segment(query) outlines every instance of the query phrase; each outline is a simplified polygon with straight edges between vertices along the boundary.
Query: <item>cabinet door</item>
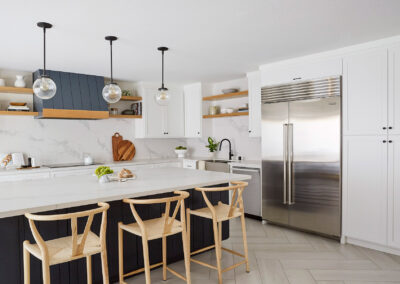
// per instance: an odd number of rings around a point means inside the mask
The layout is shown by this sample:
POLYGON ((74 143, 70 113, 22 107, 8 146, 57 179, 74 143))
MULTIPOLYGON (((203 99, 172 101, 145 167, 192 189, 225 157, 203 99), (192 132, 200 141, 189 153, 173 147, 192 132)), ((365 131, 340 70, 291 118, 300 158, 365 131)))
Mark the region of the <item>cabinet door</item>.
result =
POLYGON ((167 114, 165 120, 165 124, 166 126, 165 130, 166 134, 165 137, 184 137, 184 112, 183 97, 183 93, 182 89, 170 89, 170 101, 167 107, 167 114))
POLYGON ((382 142, 387 140, 387 136, 348 136, 344 138, 343 153, 343 178, 344 214, 343 223, 345 236, 378 244, 386 245, 387 241, 387 157, 388 143, 382 142))
POLYGON ((389 49, 389 105, 388 111, 389 113, 388 122, 389 130, 389 134, 400 134, 400 45, 398 45, 389 49))
POLYGON ((387 49, 373 49, 345 57, 344 62, 343 91, 343 131, 345 135, 383 135, 387 133, 387 101, 388 97, 387 90, 387 49))
POLYGON ((251 72, 247 74, 248 82, 248 89, 249 95, 248 93, 249 107, 249 137, 261 137, 261 82, 260 71, 254 71, 256 72, 251 72))
POLYGON ((166 132, 166 122, 165 122, 167 110, 167 106, 161 106, 156 103, 155 99, 155 95, 158 90, 150 88, 145 90, 146 99, 145 103, 146 113, 146 137, 155 138, 164 137, 164 133, 166 132))
POLYGON ((305 80, 325 77, 338 75, 342 75, 342 62, 341 58, 331 58, 327 59, 322 59, 306 60, 299 62, 292 62, 277 64, 273 64, 264 66, 260 68, 261 72, 261 85, 264 86, 291 82, 299 80, 305 80))
POLYGON ((390 135, 389 138, 389 145, 388 143, 389 151, 388 156, 389 162, 388 189, 389 187, 388 196, 388 240, 389 246, 395 247, 400 249, 400 135, 390 135))
POLYGON ((197 83, 193 84, 184 86, 184 101, 185 123, 185 137, 201 137, 202 135, 201 128, 202 130, 202 88, 201 83, 197 83))

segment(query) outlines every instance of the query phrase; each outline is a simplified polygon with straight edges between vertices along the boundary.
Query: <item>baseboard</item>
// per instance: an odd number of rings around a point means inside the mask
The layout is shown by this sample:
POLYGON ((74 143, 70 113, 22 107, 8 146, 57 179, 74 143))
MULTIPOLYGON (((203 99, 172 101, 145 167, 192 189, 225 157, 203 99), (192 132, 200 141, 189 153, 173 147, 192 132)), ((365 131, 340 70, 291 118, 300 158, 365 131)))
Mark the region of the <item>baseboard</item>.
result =
POLYGON ((363 247, 380 251, 400 256, 400 249, 393 248, 378 244, 373 243, 366 241, 356 239, 348 237, 346 237, 346 243, 355 245, 363 247))
POLYGON ((245 213, 245 217, 257 220, 262 221, 262 217, 260 216, 255 215, 251 214, 245 213))

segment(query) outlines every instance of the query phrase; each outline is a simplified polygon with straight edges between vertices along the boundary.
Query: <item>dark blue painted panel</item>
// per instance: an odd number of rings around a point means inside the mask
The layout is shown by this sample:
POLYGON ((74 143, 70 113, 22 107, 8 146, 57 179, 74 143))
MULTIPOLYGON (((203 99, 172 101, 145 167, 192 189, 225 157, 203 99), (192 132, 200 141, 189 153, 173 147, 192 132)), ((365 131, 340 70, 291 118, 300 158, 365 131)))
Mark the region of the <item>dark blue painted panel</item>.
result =
POLYGON ((91 110, 91 103, 89 89, 88 81, 88 77, 87 75, 79 74, 78 76, 79 80, 81 93, 82 105, 82 109, 87 110, 91 110))
POLYGON ((63 108, 66 109, 73 109, 73 101, 71 89, 70 73, 63 72, 59 72, 60 74, 60 78, 62 89, 63 102, 64 104, 63 108))
POLYGON ((73 102, 73 108, 77 110, 82 110, 83 108, 82 100, 81 95, 80 85, 79 74, 71 73, 70 72, 71 91, 73 102))
POLYGON ((102 109, 100 109, 99 97, 97 89, 96 78, 95 76, 88 76, 89 92, 92 108, 92 110, 98 111, 102 109))
POLYGON ((52 71, 48 70, 47 73, 54 82, 55 82, 57 89, 55 96, 51 99, 53 102, 53 107, 56 109, 63 109, 63 91, 60 79, 60 72, 52 71))
POLYGON ((104 111, 108 111, 108 105, 106 101, 104 99, 102 95, 102 91, 105 85, 104 82, 104 78, 99 76, 96 76, 97 93, 99 98, 99 100, 100 110, 104 111))

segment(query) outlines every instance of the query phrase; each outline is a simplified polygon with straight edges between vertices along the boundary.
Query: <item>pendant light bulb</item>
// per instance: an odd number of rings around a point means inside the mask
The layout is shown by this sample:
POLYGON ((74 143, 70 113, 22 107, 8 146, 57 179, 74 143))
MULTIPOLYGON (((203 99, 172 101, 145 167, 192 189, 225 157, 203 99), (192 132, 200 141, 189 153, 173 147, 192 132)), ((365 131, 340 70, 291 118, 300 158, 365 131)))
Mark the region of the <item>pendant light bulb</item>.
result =
POLYGON ((54 97, 56 93, 57 89, 55 82, 46 74, 46 29, 48 29, 52 27, 52 25, 48 23, 42 22, 37 23, 37 27, 43 28, 44 38, 44 66, 42 75, 37 79, 35 81, 33 85, 33 91, 35 95, 44 100, 50 99, 54 97))
POLYGON ((164 52, 168 50, 168 48, 166 47, 159 47, 158 50, 162 52, 162 83, 161 88, 158 89, 158 92, 155 97, 157 104, 164 106, 168 105, 170 100, 170 96, 166 87, 165 89, 164 82, 164 52))
POLYGON ((113 63, 112 46, 112 42, 118 39, 114 36, 106 36, 105 39, 110 42, 110 48, 111 68, 111 82, 105 85, 102 92, 103 97, 106 102, 111 103, 115 103, 121 100, 122 94, 121 88, 113 81, 113 63))

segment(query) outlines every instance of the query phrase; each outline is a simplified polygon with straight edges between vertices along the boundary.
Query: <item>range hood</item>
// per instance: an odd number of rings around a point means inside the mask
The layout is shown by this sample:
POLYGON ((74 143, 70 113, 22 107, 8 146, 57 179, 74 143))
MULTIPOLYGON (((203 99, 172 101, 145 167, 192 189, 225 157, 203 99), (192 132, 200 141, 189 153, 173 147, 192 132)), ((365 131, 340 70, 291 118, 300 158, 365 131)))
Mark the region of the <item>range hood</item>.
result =
MULTIPOLYGON (((33 102, 35 111, 40 114, 36 118, 43 119, 104 119, 109 118, 108 103, 102 98, 102 90, 104 87, 104 77, 98 76, 72 73, 57 71, 46 70, 47 73, 56 84, 57 88, 56 95, 51 99, 47 100, 43 100, 35 96, 33 102)), ((33 82, 39 77, 42 72, 40 69, 33 73, 33 82)))

